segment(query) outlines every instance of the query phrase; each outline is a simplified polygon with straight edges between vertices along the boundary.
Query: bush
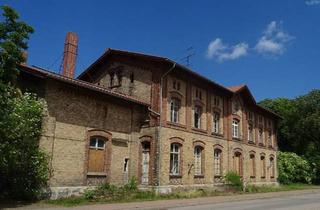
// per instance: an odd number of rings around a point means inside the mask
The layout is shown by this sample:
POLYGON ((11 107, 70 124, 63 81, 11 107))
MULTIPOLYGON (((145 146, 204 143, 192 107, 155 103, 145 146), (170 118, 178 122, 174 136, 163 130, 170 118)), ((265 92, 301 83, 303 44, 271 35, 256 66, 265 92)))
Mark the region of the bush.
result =
POLYGON ((279 173, 278 177, 278 181, 283 184, 298 183, 305 183, 310 184, 314 176, 314 174, 307 160, 302 157, 299 156, 294 153, 286 152, 279 152, 278 155, 278 169, 279 173))
POLYGON ((230 171, 224 176, 226 184, 230 186, 239 191, 241 191, 243 188, 243 183, 241 179, 240 174, 239 176, 236 172, 232 171, 230 171))
POLYGON ((0 178, 0 198, 24 199, 26 200, 38 198, 41 194, 42 188, 46 186, 49 174, 48 171, 47 156, 43 152, 39 150, 38 143, 40 135, 42 118, 43 102, 38 100, 34 95, 26 93, 27 94, 22 95, 16 90, 9 88, 4 88, 0 93, 0 178))
MULTIPOLYGON (((107 200, 119 200, 130 197, 134 196, 137 192, 138 188, 137 187, 137 181, 135 177, 132 177, 126 185, 118 187, 114 185, 107 183, 100 185, 96 188, 85 191, 84 195, 85 199, 92 200, 102 199, 107 200)), ((143 196, 142 193, 141 196, 143 196)))

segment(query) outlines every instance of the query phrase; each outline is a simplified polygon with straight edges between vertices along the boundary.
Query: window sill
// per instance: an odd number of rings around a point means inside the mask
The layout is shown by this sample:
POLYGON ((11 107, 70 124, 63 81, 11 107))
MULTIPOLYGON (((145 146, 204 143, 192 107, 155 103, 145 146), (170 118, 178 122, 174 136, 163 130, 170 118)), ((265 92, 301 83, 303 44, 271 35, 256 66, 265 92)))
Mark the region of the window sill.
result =
POLYGON ((214 178, 221 178, 223 176, 219 175, 215 175, 214 178))
POLYGON ((172 179, 177 179, 182 178, 182 175, 169 175, 169 178, 172 179))
POLYGON ((207 131, 199 128, 195 128, 195 127, 191 129, 194 131, 203 133, 207 133, 207 131))
POLYGON ((264 147, 266 146, 262 143, 257 144, 262 147, 264 147))
POLYGON ((273 176, 271 176, 270 179, 275 179, 275 177, 273 176))
POLYGON ((256 143, 253 141, 248 141, 248 144, 250 144, 254 145, 256 143))
POLYGON ((264 176, 262 176, 261 179, 266 179, 266 177, 264 176))
POLYGON ((223 134, 219 133, 214 133, 213 131, 212 135, 218 137, 223 137, 223 134))
POLYGON ((194 178, 204 178, 204 175, 194 175, 194 178))
POLYGON ((250 178, 254 179, 256 177, 254 176, 250 176, 250 178))
POLYGON ((238 137, 232 137, 232 140, 239 141, 243 140, 242 139, 238 137))
POLYGON ((168 125, 177 127, 186 129, 186 126, 182 124, 169 121, 167 121, 167 123, 168 125))
POLYGON ((104 172, 89 172, 88 171, 87 176, 106 176, 108 175, 104 172))

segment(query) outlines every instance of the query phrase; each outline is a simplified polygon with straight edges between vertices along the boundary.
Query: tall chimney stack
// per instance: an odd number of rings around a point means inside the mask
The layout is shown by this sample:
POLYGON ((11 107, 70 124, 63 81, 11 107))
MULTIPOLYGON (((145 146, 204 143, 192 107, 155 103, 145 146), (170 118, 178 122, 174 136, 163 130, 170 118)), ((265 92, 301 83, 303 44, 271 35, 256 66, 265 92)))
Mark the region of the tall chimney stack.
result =
POLYGON ((66 36, 64 48, 64 52, 62 64, 62 75, 66 76, 70 78, 74 78, 76 64, 78 45, 78 38, 77 34, 72 32, 68 32, 66 36))

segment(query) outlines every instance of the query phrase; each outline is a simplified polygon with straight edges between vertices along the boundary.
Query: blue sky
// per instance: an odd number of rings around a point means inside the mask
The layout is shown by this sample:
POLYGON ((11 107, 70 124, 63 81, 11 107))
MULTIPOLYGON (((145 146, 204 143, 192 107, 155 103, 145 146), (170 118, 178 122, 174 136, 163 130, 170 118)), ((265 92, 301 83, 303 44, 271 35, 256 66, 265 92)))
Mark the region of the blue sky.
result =
POLYGON ((121 0, 117 1, 41 0, 4 0, 2 4, 6 4, 15 8, 20 14, 22 19, 34 27, 35 31, 29 42, 29 64, 43 67, 58 71, 66 32, 73 31, 79 34, 79 54, 76 72, 78 74, 103 53, 106 48, 112 48, 145 53, 168 57, 179 62, 187 53, 186 49, 192 45, 196 54, 190 60, 192 69, 205 76, 223 85, 229 86, 241 84, 247 84, 258 101, 266 98, 287 97, 291 98, 306 93, 311 89, 320 88, 320 0, 230 0, 192 1, 184 0, 170 1, 165 0, 153 1, 147 0, 125 1, 121 0))

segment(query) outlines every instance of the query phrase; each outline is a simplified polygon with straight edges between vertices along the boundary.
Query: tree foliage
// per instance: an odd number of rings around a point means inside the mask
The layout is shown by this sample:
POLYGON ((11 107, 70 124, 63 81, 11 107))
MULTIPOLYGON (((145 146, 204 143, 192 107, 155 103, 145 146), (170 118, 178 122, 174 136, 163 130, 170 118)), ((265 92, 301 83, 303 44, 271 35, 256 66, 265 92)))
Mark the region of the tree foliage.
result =
POLYGON ((1 6, 3 11, 0 26, 0 108, 0 198, 8 198, 31 199, 36 197, 39 193, 41 189, 45 185, 48 178, 48 174, 47 159, 44 153, 39 150, 38 143, 41 127, 43 102, 37 99, 35 95, 26 93, 22 94, 20 90, 16 87, 16 79, 18 74, 17 65, 24 61, 23 50, 27 49, 27 42, 29 35, 34 30, 24 22, 18 21, 19 15, 11 8, 7 6, 1 6))
POLYGON ((266 99, 259 104, 275 112, 283 117, 283 120, 279 123, 278 132, 278 143, 281 151, 293 152, 306 158, 312 166, 316 174, 315 179, 312 181, 319 183, 320 179, 320 108, 320 90, 311 90, 308 94, 292 99, 281 98, 270 100, 272 99, 266 99))
POLYGON ((278 166, 279 172, 278 181, 283 184, 300 183, 305 183, 310 184, 313 177, 313 172, 309 163, 306 159, 299 156, 294 153, 286 152, 279 152, 278 155, 278 166))
POLYGON ((16 80, 17 73, 16 64, 24 62, 23 51, 27 49, 27 41, 29 38, 30 33, 33 33, 33 28, 27 24, 21 21, 17 21, 19 17, 18 13, 8 6, 2 6, 3 13, 2 15, 4 20, 0 24, 0 79, 3 84, 7 84, 9 83, 14 84, 16 80))

